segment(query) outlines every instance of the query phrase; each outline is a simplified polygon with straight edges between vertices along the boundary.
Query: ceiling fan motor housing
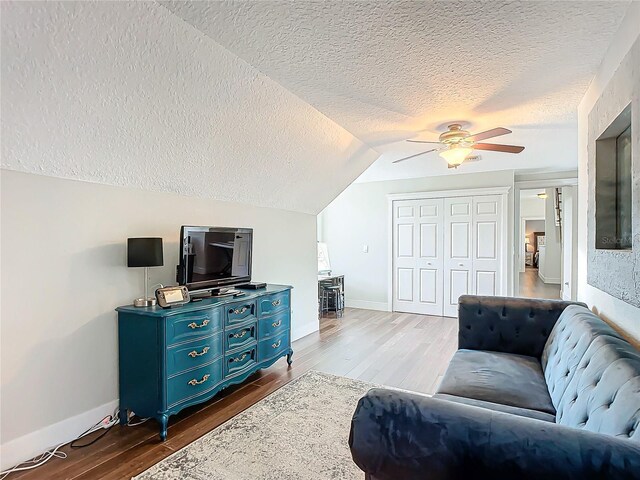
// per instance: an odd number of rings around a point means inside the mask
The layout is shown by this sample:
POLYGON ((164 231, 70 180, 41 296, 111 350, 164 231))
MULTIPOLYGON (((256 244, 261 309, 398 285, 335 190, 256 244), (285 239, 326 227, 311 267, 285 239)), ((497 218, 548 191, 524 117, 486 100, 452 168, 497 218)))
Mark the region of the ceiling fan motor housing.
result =
POLYGON ((448 131, 442 133, 439 137, 439 141, 445 144, 450 145, 463 143, 464 139, 471 135, 468 131, 462 129, 460 124, 452 124, 448 126, 448 131))

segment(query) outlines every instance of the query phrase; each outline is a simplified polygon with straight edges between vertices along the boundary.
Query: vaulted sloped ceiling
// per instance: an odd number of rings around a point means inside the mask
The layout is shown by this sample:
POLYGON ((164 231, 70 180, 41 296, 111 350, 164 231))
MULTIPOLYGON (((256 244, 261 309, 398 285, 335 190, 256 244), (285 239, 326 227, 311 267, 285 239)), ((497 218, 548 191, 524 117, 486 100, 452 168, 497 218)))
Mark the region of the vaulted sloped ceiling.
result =
POLYGON ((377 153, 322 113, 155 2, 2 2, 2 167, 25 172, 238 202, 316 214, 378 157, 377 153))
POLYGON ((161 2, 166 7, 330 117, 383 154, 365 176, 369 180, 451 173, 435 153, 391 167, 392 160, 425 150, 424 146, 405 143, 405 138, 435 139, 451 121, 463 121, 472 132, 504 125, 515 133, 499 140, 527 146, 525 152, 516 156, 482 151, 483 160, 458 169, 468 171, 531 168, 575 169, 577 165, 576 109, 628 7, 630 1, 489 1, 337 1, 161 2))
POLYGON ((503 142, 525 145, 526 151, 516 156, 483 151, 483 161, 464 165, 457 172, 534 168, 575 169, 577 143, 575 110, 630 2, 626 1, 471 2, 283 1, 212 2, 2 2, 2 167, 27 172, 316 213, 373 163, 359 180, 378 180, 454 173, 434 153, 394 166, 392 160, 424 150, 422 145, 405 143, 406 138, 434 139, 449 121, 462 121, 472 132, 503 125, 515 131, 503 142))

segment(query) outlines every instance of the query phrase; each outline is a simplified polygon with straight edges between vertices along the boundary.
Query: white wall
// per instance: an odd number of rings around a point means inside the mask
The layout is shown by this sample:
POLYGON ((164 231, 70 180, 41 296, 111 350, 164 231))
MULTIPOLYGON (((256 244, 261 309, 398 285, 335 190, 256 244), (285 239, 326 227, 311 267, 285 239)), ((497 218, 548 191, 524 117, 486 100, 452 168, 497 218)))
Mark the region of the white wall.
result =
POLYGON ((2 301, 1 310, 1 405, 2 469, 23 460, 58 442, 67 441, 111 411, 118 396, 116 317, 115 306, 130 303, 143 289, 142 270, 126 268, 126 237, 157 236, 164 238, 164 267, 151 269, 152 283, 174 284, 178 252, 179 227, 183 224, 254 227, 254 280, 293 285, 293 339, 317 330, 316 241, 316 216, 266 208, 81 182, 1 170, 2 229, 1 262, 2 301))
POLYGON ((520 200, 520 217, 537 218, 545 218, 545 204, 544 200, 537 197, 533 198, 529 197, 525 197, 520 200))
POLYGON ((529 236, 532 244, 533 242, 533 236, 532 236, 534 232, 544 232, 546 227, 545 226, 545 220, 527 220, 525 223, 525 236, 529 236))
MULTIPOLYGON (((345 275, 345 289, 346 303, 350 306, 386 310, 388 298, 388 260, 390 251, 388 226, 389 218, 387 195, 393 193, 417 192, 505 186, 513 186, 513 170, 488 173, 461 174, 417 179, 361 183, 353 183, 320 214, 321 235, 322 241, 327 242, 333 271, 345 275), (362 252, 365 244, 369 246, 368 253, 362 252)), ((513 219, 513 202, 510 195, 508 209, 508 218, 513 219)), ((508 270, 509 276, 507 284, 511 286, 513 266, 509 263, 508 270)), ((513 245, 513 237, 510 235, 507 245, 513 245)), ((508 231, 513 233, 513 226, 509 223, 508 231)), ((513 255, 506 255, 511 259, 513 255)))
POLYGON ((547 197, 544 201, 545 209, 545 247, 544 260, 540 262, 538 273, 544 283, 560 284, 562 275, 562 246, 560 238, 560 228, 555 225, 555 188, 546 188, 547 197))
POLYGON ((562 187, 562 199, 563 203, 562 218, 562 273, 561 296, 564 300, 574 300, 576 297, 575 281, 577 273, 577 216, 576 212, 577 208, 577 186, 562 187))
POLYGON ((578 299, 585 302, 601 315, 629 337, 640 343, 640 308, 635 307, 604 292, 587 284, 587 215, 591 213, 587 211, 588 183, 587 156, 588 136, 588 116, 623 59, 640 36, 640 2, 631 2, 627 14, 606 55, 597 73, 578 108, 578 147, 579 163, 578 214, 578 299))

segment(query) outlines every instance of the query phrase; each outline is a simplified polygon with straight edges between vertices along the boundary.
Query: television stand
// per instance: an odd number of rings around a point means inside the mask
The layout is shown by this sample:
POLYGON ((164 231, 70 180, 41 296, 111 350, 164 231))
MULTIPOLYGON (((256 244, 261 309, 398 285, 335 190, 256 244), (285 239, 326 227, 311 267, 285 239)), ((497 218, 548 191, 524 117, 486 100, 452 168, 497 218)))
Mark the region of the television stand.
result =
POLYGON ((208 401, 223 389, 244 382, 259 370, 268 368, 284 356, 290 365, 293 353, 290 334, 291 316, 291 286, 268 285, 266 289, 248 292, 241 298, 206 298, 197 302, 166 309, 159 307, 138 308, 131 305, 118 308, 119 377, 120 421, 123 426, 128 423, 129 411, 133 411, 142 418, 153 417, 159 422, 161 441, 167 438, 167 425, 169 417, 188 407, 208 401))

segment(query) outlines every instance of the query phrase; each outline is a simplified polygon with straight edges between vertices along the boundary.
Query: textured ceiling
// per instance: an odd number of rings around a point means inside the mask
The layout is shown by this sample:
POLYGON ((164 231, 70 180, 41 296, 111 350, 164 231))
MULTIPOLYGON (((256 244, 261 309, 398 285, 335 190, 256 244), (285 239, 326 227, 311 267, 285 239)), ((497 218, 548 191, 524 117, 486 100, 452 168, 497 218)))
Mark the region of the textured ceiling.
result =
POLYGON ((1 98, 2 132, 2 167, 13 170, 158 191, 166 191, 317 214, 377 157, 377 153, 304 101, 156 3, 141 2, 2 2, 2 87, 1 98))
POLYGON ((526 145, 525 153, 517 157, 483 151, 483 162, 463 167, 468 171, 510 168, 576 168, 575 111, 627 9, 629 1, 466 2, 336 2, 251 1, 247 2, 161 2, 170 10, 290 90, 383 154, 362 178, 372 180, 452 173, 434 156, 407 162, 402 168, 389 166, 392 159, 421 151, 422 147, 401 142, 408 138, 434 139, 449 121, 462 119, 473 132, 501 125, 512 129, 514 134, 503 141, 526 145))

